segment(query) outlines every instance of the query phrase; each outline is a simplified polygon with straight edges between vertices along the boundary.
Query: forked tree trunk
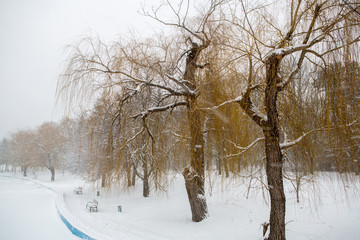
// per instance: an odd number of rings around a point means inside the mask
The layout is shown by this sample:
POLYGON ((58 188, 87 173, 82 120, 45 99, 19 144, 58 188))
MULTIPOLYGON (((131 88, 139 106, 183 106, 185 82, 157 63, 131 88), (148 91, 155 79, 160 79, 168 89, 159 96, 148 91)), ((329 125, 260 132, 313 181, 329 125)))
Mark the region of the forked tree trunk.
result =
MULTIPOLYGON (((197 95, 188 96, 188 118, 190 130, 190 146, 191 158, 190 167, 185 168, 183 173, 184 179, 192 214, 192 221, 199 222, 206 218, 208 213, 207 205, 205 195, 205 172, 204 149, 204 140, 203 136, 201 115, 197 105, 197 95)), ((192 42, 192 46, 187 55, 186 62, 186 66, 184 75, 184 79, 188 81, 186 84, 188 88, 195 92, 196 89, 196 69, 198 69, 197 60, 201 51, 206 48, 209 44, 208 42, 201 45, 192 42)))
POLYGON ((283 177, 282 173, 283 165, 283 161, 282 152, 280 146, 279 127, 278 125, 279 121, 277 109, 277 97, 279 90, 279 80, 277 75, 279 70, 280 60, 277 55, 268 59, 266 75, 265 105, 267 116, 267 124, 263 128, 265 139, 266 169, 271 204, 270 217, 270 229, 269 240, 285 240, 285 202, 286 202, 283 184, 283 177))

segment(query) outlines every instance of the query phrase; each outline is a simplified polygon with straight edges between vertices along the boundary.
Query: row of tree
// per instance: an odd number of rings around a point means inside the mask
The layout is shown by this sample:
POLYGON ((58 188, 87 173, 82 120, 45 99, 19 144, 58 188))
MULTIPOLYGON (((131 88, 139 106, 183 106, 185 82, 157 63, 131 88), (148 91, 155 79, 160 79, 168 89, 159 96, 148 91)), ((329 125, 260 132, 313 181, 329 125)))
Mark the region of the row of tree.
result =
MULTIPOLYGON (((166 185, 168 175, 180 171, 184 178, 193 220, 197 222, 206 218, 208 212, 205 194, 205 177, 207 172, 214 170, 226 177, 254 173, 266 175, 270 201, 270 232, 268 239, 285 239, 285 196, 283 184, 284 177, 293 178, 298 193, 301 178, 320 170, 359 174, 359 140, 360 132, 358 120, 360 93, 359 62, 360 20, 357 4, 331 0, 246 1, 242 0, 213 0, 204 2, 181 1, 177 3, 170 1, 149 11, 143 10, 143 14, 176 31, 167 34, 163 33, 149 39, 126 38, 107 44, 90 35, 71 47, 64 72, 58 81, 58 95, 70 109, 84 102, 94 102, 93 106, 74 120, 65 120, 60 124, 61 136, 65 136, 64 154, 75 162, 88 179, 101 182, 102 187, 123 184, 127 188, 134 185, 136 179, 142 180, 144 197, 149 196, 150 188, 163 189, 166 185)), ((44 143, 31 141, 40 150, 45 148, 44 143)))
POLYGON ((3 139, 0 150, 0 162, 3 166, 3 170, 8 171, 12 170, 11 168, 21 167, 21 171, 25 177, 29 169, 46 168, 51 172, 51 181, 55 181, 55 168, 64 168, 65 162, 63 160, 64 149, 66 138, 66 136, 62 135, 57 124, 48 122, 43 124, 35 130, 22 130, 15 133, 14 132, 10 139, 3 139))

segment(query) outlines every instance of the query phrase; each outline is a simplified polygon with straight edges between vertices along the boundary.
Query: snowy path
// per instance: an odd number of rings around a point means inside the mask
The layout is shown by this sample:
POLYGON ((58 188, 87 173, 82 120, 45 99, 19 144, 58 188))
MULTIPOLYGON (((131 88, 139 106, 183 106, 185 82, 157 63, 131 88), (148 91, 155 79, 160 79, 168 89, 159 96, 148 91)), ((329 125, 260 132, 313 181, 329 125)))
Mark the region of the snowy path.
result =
POLYGON ((68 230, 59 217, 55 206, 56 194, 29 181, 0 177, 0 240, 22 240, 26 239, 47 240, 71 240, 80 239, 76 237, 68 230))

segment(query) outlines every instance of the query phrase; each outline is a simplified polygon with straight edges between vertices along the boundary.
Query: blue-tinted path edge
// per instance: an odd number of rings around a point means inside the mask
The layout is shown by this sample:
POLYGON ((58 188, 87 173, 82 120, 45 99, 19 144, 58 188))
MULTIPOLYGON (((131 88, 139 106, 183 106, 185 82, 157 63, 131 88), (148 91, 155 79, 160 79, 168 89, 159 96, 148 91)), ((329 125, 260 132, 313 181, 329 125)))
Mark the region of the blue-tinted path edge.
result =
POLYGON ((61 219, 67 227, 72 233, 74 235, 79 237, 83 239, 92 240, 97 240, 93 238, 82 232, 70 224, 67 219, 63 216, 59 210, 58 208, 57 210, 59 215, 61 219))

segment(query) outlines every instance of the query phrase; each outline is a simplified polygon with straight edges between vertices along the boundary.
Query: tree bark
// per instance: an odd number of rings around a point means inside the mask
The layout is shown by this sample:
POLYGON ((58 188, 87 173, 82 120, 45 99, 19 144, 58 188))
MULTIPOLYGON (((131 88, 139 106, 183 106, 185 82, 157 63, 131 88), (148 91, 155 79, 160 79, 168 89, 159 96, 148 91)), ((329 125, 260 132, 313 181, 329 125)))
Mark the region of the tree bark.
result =
POLYGON ((201 120, 199 111, 193 108, 190 102, 188 113, 190 128, 190 133, 191 139, 190 143, 191 153, 191 159, 190 168, 185 168, 183 174, 185 181, 185 185, 187 192, 192 214, 192 220, 195 222, 199 222, 206 218, 208 212, 206 200, 205 195, 205 172, 204 149, 204 144, 201 120))
POLYGON ((223 161, 224 168, 225 172, 225 177, 228 178, 229 178, 229 171, 228 162, 227 161, 223 161))
POLYGON ((143 162, 143 197, 149 197, 150 192, 149 183, 149 172, 147 159, 148 158, 144 157, 143 162))
POLYGON ((285 202, 286 202, 283 185, 282 166, 282 155, 281 150, 279 146, 279 137, 272 131, 270 132, 266 132, 265 135, 266 169, 267 177, 270 196, 271 205, 270 216, 270 231, 269 240, 285 240, 285 202))
POLYGON ((55 181, 55 168, 53 167, 46 167, 50 170, 51 174, 51 181, 55 181))
MULTIPOLYGON (((201 114, 197 107, 197 95, 188 96, 187 102, 188 100, 188 118, 190 129, 190 144, 191 158, 190 167, 186 167, 183 173, 184 179, 192 214, 192 221, 199 222, 207 217, 208 211, 205 195, 205 171, 204 148, 204 139, 203 135, 201 114)), ((188 81, 186 84, 188 88, 195 92, 196 89, 196 71, 198 67, 196 62, 201 51, 207 47, 209 43, 205 43, 199 46, 197 43, 192 42, 192 46, 186 58, 186 66, 184 75, 184 79, 188 81)))
POLYGON ((133 164, 131 165, 132 173, 131 186, 135 186, 136 182, 136 169, 134 168, 136 168, 135 164, 133 164))
POLYGON ((132 174, 131 176, 132 171, 131 170, 132 166, 128 166, 126 167, 127 177, 128 187, 131 187, 132 185, 132 174))
POLYGON ((281 60, 280 56, 273 56, 268 59, 266 73, 265 105, 267 116, 267 124, 263 128, 265 139, 266 169, 271 204, 270 217, 270 229, 269 240, 285 240, 285 204, 286 202, 283 184, 283 177, 282 173, 283 165, 283 161, 282 152, 280 146, 279 127, 278 125, 279 121, 277 109, 277 97, 279 90, 278 86, 279 84, 279 80, 277 75, 279 70, 279 65, 281 60))
POLYGON ((183 174, 185 181, 185 185, 187 192, 190 205, 192 214, 192 221, 197 222, 199 222, 206 218, 208 213, 206 200, 205 198, 204 183, 204 179, 203 179, 198 175, 197 175, 195 171, 188 169, 190 168, 185 168, 183 174))

